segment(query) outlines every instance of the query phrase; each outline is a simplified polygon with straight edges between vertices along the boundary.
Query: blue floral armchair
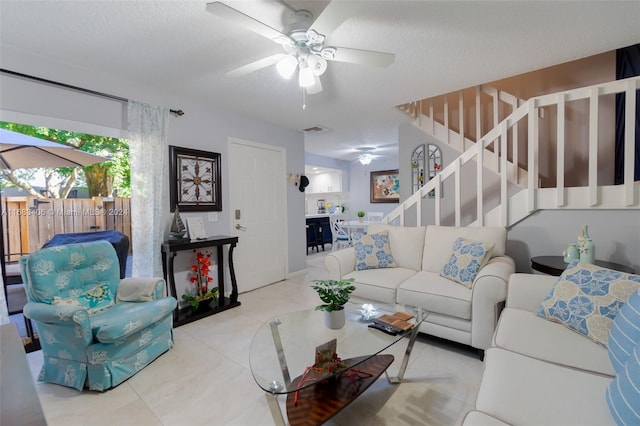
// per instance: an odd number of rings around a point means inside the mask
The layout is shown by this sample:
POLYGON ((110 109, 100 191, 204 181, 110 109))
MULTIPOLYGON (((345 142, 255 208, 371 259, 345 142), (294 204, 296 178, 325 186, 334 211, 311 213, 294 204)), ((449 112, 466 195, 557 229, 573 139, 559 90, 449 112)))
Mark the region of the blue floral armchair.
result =
POLYGON ((133 278, 120 279, 119 262, 114 248, 107 240, 45 248, 21 258, 21 271, 29 303, 24 308, 24 315, 35 321, 45 361, 39 376, 40 381, 55 383, 81 390, 85 387, 100 391, 116 386, 136 373, 173 346, 173 331, 172 314, 178 303, 174 297, 165 297, 165 284, 162 278, 139 279, 133 278))

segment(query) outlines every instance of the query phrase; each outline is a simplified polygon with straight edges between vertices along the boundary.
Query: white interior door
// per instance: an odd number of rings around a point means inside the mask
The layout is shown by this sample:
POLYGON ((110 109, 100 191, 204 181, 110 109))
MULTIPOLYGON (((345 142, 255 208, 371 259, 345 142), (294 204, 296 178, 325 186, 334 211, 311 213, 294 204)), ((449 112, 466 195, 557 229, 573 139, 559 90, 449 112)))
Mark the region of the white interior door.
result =
POLYGON ((286 230, 286 190, 285 153, 283 148, 274 146, 254 143, 231 138, 229 153, 230 187, 230 209, 232 234, 240 239, 234 253, 234 262, 239 292, 244 292, 283 280, 286 276, 286 255, 287 251, 286 230))

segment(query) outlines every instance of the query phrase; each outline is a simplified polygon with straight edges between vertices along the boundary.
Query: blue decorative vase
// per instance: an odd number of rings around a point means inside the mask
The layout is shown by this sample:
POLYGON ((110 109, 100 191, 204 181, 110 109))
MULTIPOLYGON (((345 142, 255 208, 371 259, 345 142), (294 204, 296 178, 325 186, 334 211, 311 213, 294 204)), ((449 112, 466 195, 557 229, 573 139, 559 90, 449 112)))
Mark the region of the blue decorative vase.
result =
POLYGON ((588 230, 588 225, 583 225, 581 233, 578 237, 578 242, 577 246, 579 250, 580 254, 580 261, 584 263, 594 263, 595 259, 595 246, 592 240, 589 235, 588 230))
POLYGON ((569 244, 569 245, 565 251, 565 255, 564 260, 565 263, 569 263, 572 261, 580 259, 580 254, 576 244, 569 244))
POLYGON ((595 246, 593 241, 589 238, 583 240, 582 245, 580 249, 580 262, 593 264, 595 259, 595 246))

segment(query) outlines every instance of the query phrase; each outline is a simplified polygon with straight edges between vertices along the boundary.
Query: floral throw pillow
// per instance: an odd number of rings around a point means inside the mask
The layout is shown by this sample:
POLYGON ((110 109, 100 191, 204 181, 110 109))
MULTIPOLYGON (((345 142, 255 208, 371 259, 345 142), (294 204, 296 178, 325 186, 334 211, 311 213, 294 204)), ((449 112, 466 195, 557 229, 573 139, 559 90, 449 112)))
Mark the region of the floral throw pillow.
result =
POLYGON ((89 314, 95 313, 114 305, 114 300, 109 285, 105 283, 101 283, 86 291, 78 290, 69 292, 76 297, 62 298, 57 296, 53 298, 52 303, 54 305, 75 306, 85 308, 89 314))
POLYGON ((598 343, 607 346, 611 327, 620 308, 627 300, 634 291, 640 287, 640 276, 621 272, 577 261, 573 261, 560 276, 549 294, 537 309, 536 314, 551 321, 560 323, 571 329, 588 337, 598 343))
POLYGON ((361 270, 383 268, 393 268, 398 267, 394 262, 389 243, 388 232, 386 230, 379 233, 371 234, 365 234, 355 242, 356 260, 356 270, 361 270))
POLYGON ((452 253, 450 259, 443 267, 440 273, 442 277, 447 278, 471 288, 478 272, 486 263, 489 259, 495 245, 494 243, 490 243, 470 241, 460 237, 453 243, 452 253))

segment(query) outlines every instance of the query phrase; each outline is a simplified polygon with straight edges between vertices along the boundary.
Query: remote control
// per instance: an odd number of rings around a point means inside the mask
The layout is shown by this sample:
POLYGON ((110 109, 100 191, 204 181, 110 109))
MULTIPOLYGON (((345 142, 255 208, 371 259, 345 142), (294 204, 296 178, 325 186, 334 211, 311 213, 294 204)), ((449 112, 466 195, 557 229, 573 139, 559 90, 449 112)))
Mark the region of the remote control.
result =
POLYGON ((402 328, 397 327, 379 319, 374 319, 372 323, 385 327, 394 332, 397 334, 403 332, 402 328))
POLYGON ((398 332, 393 330, 391 326, 387 326, 375 323, 373 323, 368 325, 369 328, 374 328, 379 330, 385 333, 390 335, 394 335, 394 336, 398 334, 398 332))

